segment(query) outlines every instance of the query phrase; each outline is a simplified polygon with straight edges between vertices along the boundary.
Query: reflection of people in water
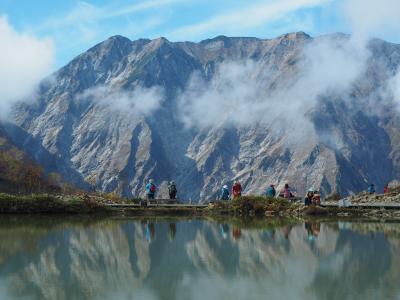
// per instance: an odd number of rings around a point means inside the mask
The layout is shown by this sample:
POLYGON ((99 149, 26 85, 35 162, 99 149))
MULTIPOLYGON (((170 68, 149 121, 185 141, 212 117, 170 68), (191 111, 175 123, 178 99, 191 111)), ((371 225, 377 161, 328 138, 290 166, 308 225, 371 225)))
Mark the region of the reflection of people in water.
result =
POLYGON ((289 237, 289 235, 293 227, 292 225, 288 225, 283 227, 283 232, 285 239, 288 239, 289 237))
POLYGON ((320 232, 320 224, 318 221, 317 223, 313 223, 311 227, 312 227, 312 231, 314 236, 317 237, 319 236, 320 232))
POLYGON ((226 224, 220 224, 220 231, 223 238, 226 239, 228 236, 229 230, 229 226, 226 224))
POLYGON ((148 221, 145 225, 145 236, 147 241, 150 242, 155 239, 155 227, 154 223, 148 223, 148 221))
POLYGON ((235 240, 238 240, 241 236, 241 229, 236 227, 233 227, 232 231, 232 235, 235 240))
POLYGON ((176 224, 174 223, 170 223, 169 225, 168 236, 169 234, 169 239, 170 241, 174 240, 176 233, 176 224))
POLYGON ((305 228, 307 232, 307 236, 309 241, 311 241, 315 240, 318 236, 320 232, 320 223, 316 222, 316 223, 305 222, 305 228))

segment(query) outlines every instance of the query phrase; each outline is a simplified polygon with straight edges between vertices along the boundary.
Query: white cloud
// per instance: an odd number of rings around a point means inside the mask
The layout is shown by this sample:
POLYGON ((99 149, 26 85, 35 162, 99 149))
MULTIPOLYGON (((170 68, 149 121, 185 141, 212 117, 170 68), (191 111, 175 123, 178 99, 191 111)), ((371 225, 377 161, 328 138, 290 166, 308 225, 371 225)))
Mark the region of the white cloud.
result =
POLYGON ((325 38, 316 40, 305 47, 299 56, 300 60, 293 70, 298 69, 287 78, 282 74, 275 74, 273 70, 265 69, 262 62, 256 63, 252 61, 236 62, 223 62, 217 68, 216 74, 210 81, 206 81, 197 73, 192 76, 187 87, 181 94, 179 98, 180 115, 185 125, 189 127, 205 128, 219 126, 247 126, 261 123, 265 125, 277 134, 285 130, 293 142, 295 138, 302 141, 306 136, 312 137, 314 133, 313 125, 306 117, 307 112, 314 108, 320 96, 334 93, 338 94, 348 89, 351 85, 361 74, 365 66, 366 52, 361 54, 354 49, 351 40, 338 40, 325 38), (268 87, 275 76, 279 77, 279 86, 272 89, 268 87))
POLYGON ((78 100, 83 101, 91 101, 99 105, 106 107, 112 111, 127 113, 138 116, 147 116, 159 108, 165 97, 164 94, 164 90, 160 87, 147 88, 140 86, 135 87, 132 91, 119 90, 109 86, 96 86, 85 91, 80 95, 78 96, 78 100))
POLYGON ((330 2, 332 0, 273 0, 275 1, 260 2, 241 9, 217 15, 205 21, 180 28, 168 35, 170 37, 179 39, 199 37, 217 31, 226 34, 232 34, 236 35, 245 29, 254 28, 264 24, 278 20, 283 18, 289 14, 301 9, 319 6, 330 2))
POLYGON ((358 38, 364 41, 373 37, 398 32, 400 25, 400 19, 399 15, 400 9, 400 4, 399 0, 381 0, 377 1, 355 0, 346 0, 343 7, 344 11, 344 14, 350 22, 354 35, 358 38))
POLYGON ((330 37, 317 39, 305 48, 305 52, 308 64, 304 72, 308 75, 299 81, 307 83, 304 87, 305 90, 317 90, 318 92, 331 91, 340 92, 350 87, 354 81, 365 69, 365 64, 368 57, 369 53, 365 48, 359 48, 351 38, 332 38, 330 37))
MULTIPOLYGON (((395 36, 399 34, 400 22, 399 11, 400 13, 400 2, 396 0, 365 1, 363 0, 347 0, 343 7, 345 16, 351 24, 353 31, 353 36, 354 44, 360 48, 359 52, 366 49, 366 45, 370 39, 376 37, 395 36)), ((400 68, 398 68, 397 73, 393 77, 388 80, 388 85, 382 88, 381 93, 384 99, 393 97, 398 109, 400 110, 400 68)))
POLYGON ((37 85, 52 69, 54 53, 52 41, 48 39, 40 39, 34 36, 28 34, 15 31, 8 22, 7 18, 3 16, 0 19, 0 41, 2 46, 0 48, 0 106, 1 116, 5 117, 14 103, 28 97, 34 92, 37 85))
MULTIPOLYGON (((253 62, 224 62, 217 69, 216 76, 207 82, 197 74, 193 75, 186 90, 182 92, 180 99, 181 115, 186 126, 202 128, 206 127, 231 125, 240 126, 252 125, 262 122, 277 132, 285 130, 302 139, 305 135, 310 136, 315 133, 313 126, 307 119, 306 114, 315 107, 321 97, 325 96, 340 95, 341 99, 345 100, 354 83, 364 75, 370 54, 367 44, 373 32, 400 25, 400 19, 394 17, 397 13, 399 4, 391 0, 383 0, 384 8, 379 9, 379 5, 367 3, 357 0, 348 0, 343 7, 343 12, 352 23, 354 34, 350 37, 339 36, 321 37, 316 39, 305 47, 299 61, 296 66, 297 70, 287 82, 279 82, 285 85, 276 90, 267 90, 267 86, 271 83, 267 74, 272 71, 263 69, 253 62), (366 20, 362 18, 360 14, 366 14, 366 20)), ((182 33, 191 34, 216 27, 221 29, 235 21, 242 26, 253 26, 261 22, 269 14, 260 8, 259 14, 249 9, 222 17, 215 18, 203 23, 185 29, 182 33), (245 18, 249 16, 250 12, 254 12, 254 19, 245 22, 245 18)), ((277 12, 277 17, 297 8, 304 7, 308 2, 300 2, 284 1, 275 7, 277 12)), ((400 73, 391 80, 390 86, 396 99, 400 104, 400 73)), ((310 1, 307 5, 315 5, 323 3, 310 1)))
POLYGON ((390 79, 389 84, 389 89, 391 90, 395 104, 397 105, 397 109, 399 109, 400 111, 400 69, 393 78, 390 79))

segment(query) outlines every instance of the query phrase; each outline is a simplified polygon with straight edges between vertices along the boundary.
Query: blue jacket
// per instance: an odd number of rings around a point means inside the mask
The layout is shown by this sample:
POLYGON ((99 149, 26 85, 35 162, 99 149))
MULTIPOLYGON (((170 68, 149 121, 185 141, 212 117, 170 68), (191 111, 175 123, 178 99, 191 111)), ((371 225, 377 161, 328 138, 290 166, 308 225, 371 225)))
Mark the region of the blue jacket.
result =
POLYGON ((375 187, 372 185, 371 184, 368 188, 368 193, 370 194, 374 194, 375 192, 375 187))
POLYGON ((220 196, 220 200, 229 200, 230 194, 228 189, 226 189, 222 188, 220 196))
POLYGON ((146 193, 151 195, 154 194, 156 193, 151 191, 151 186, 155 185, 151 183, 148 183, 146 186, 146 193))
POLYGON ((275 188, 274 188, 270 186, 270 187, 267 188, 266 192, 266 196, 269 197, 275 197, 276 193, 276 192, 275 188))

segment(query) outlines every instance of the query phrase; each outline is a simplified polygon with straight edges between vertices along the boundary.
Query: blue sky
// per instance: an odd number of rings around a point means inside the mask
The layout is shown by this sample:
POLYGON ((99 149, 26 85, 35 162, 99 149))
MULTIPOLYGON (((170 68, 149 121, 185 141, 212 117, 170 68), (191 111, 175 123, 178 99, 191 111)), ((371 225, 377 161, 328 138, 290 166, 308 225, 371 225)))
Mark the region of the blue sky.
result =
MULTIPOLYGON (((352 24, 351 18, 347 18, 344 7, 347 2, 360 2, 361 0, 199 0, 123 0, 117 1, 105 0, 69 1, 39 0, 0 0, 0 16, 6 16, 10 25, 15 31, 29 34, 41 38, 48 38, 53 41, 55 48, 55 69, 63 65, 77 55, 112 35, 121 34, 131 39, 165 37, 172 41, 197 41, 219 35, 238 36, 253 36, 263 38, 272 38, 284 33, 296 31, 304 31, 314 36, 337 31, 351 33, 357 27, 352 24)), ((372 30, 375 36, 394 42, 400 42, 400 35, 396 29, 381 26, 372 30)), ((366 6, 371 2, 379 2, 374 0, 363 0, 366 6)), ((354 19, 361 17, 353 14, 354 19)), ((392 2, 399 0, 383 0, 392 2)))

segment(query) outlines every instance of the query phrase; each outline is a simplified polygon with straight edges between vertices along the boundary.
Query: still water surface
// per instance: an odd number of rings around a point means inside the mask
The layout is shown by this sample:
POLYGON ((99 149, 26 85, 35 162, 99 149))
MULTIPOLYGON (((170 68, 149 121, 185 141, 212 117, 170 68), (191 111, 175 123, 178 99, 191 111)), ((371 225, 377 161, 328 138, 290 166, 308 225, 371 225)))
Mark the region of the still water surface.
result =
POLYGON ((335 221, 291 224, 276 220, 256 223, 215 222, 202 220, 122 219, 97 219, 38 217, 0 217, 0 299, 231 299, 400 299, 400 224, 392 223, 339 222, 335 221))

